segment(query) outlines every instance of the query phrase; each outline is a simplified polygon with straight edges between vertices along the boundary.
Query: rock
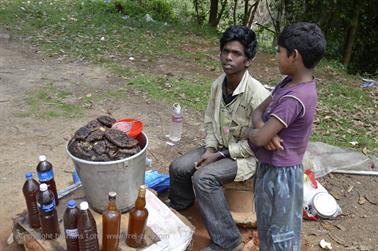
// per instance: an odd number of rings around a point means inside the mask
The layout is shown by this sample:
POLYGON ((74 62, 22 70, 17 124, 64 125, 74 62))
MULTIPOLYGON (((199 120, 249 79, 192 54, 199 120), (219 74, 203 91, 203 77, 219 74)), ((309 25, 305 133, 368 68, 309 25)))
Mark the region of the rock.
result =
POLYGON ((246 228, 257 228, 257 223, 256 214, 253 212, 248 213, 232 212, 231 210, 231 215, 235 223, 239 226, 246 228))
POLYGON ((0 40, 10 40, 10 34, 3 32, 0 31, 0 40))

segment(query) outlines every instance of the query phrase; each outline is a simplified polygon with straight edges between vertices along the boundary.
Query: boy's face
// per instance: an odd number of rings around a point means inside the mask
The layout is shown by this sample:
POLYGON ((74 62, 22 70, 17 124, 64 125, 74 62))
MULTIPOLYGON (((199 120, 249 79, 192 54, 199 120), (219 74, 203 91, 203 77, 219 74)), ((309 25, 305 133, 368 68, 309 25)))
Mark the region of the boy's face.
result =
POLYGON ((223 70, 226 74, 227 75, 238 73, 238 72, 243 71, 249 66, 250 62, 247 58, 244 51, 244 46, 238 41, 231 41, 227 43, 226 43, 222 49, 220 55, 220 59, 222 66, 223 70))
POLYGON ((293 71, 293 67, 294 65, 292 56, 291 54, 288 58, 287 50, 286 48, 279 46, 278 46, 277 50, 277 54, 276 56, 278 61, 279 67, 281 74, 286 75, 292 75, 293 71))

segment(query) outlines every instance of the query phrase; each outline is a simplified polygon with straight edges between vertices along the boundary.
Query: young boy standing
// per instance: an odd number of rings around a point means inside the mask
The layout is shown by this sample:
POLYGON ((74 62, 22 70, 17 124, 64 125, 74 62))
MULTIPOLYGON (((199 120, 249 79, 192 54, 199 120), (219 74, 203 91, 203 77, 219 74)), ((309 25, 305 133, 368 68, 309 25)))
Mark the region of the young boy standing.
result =
POLYGON ((255 179, 255 200, 258 230, 260 241, 260 251, 273 250, 300 251, 300 239, 302 220, 303 186, 303 170, 302 161, 310 136, 316 108, 317 98, 316 85, 313 75, 314 68, 323 56, 326 42, 323 34, 316 24, 300 22, 286 27, 279 36, 277 56, 280 72, 288 76, 280 82, 273 91, 271 96, 266 99, 253 113, 253 122, 254 128, 248 131, 248 141, 258 160, 258 166, 255 179))

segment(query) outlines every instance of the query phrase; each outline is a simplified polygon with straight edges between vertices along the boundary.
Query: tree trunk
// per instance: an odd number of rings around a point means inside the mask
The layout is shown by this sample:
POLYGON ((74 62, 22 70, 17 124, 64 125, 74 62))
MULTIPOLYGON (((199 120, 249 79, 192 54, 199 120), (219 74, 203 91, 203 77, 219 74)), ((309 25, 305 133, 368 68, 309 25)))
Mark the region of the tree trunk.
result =
POLYGON ((281 20, 284 4, 283 0, 278 1, 278 4, 279 5, 273 6, 271 5, 276 4, 277 4, 277 2, 274 2, 270 4, 269 5, 268 0, 265 0, 266 4, 268 13, 272 21, 275 32, 274 37, 272 42, 272 46, 275 47, 277 42, 278 35, 281 31, 281 20), (275 8, 271 10, 272 7, 274 7, 275 8), (275 15, 273 14, 272 13, 272 12, 276 14, 275 15))
POLYGON ((347 34, 345 42, 344 50, 343 54, 342 63, 346 68, 348 66, 351 60, 351 58, 353 50, 353 45, 357 31, 358 25, 359 11, 358 4, 355 4, 355 10, 353 18, 348 28, 347 34))
POLYGON ((218 0, 211 0, 210 5, 209 23, 210 26, 215 27, 216 27, 218 23, 217 24, 218 7, 218 0))
POLYGON ((248 21, 249 13, 249 0, 244 0, 244 12, 243 21, 243 25, 246 25, 248 21))
POLYGON ((234 0, 233 13, 233 25, 236 25, 236 12, 237 8, 238 0, 234 0))
POLYGON ((293 0, 284 0, 284 5, 285 15, 286 25, 294 23, 294 17, 295 15, 293 7, 293 0))
POLYGON ((215 26, 212 27, 217 27, 217 26, 219 23, 222 17, 224 11, 226 7, 227 3, 228 0, 224 0, 221 4, 221 10, 219 12, 216 22, 215 26))
POLYGON ((193 2, 195 9, 197 22, 200 26, 201 24, 201 22, 199 12, 199 2, 197 2, 201 0, 193 0, 193 2))
POLYGON ((249 16, 248 23, 248 27, 251 28, 252 26, 255 15, 260 2, 260 0, 256 0, 252 7, 250 8, 253 8, 249 16))

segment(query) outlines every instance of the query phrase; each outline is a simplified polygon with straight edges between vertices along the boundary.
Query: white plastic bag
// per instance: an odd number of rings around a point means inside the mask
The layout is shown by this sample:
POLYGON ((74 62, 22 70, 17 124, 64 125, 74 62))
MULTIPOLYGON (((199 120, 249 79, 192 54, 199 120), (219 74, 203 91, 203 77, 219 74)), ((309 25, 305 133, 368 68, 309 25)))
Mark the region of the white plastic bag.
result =
POLYGON ((356 150, 347 148, 343 148, 331 145, 320 142, 310 142, 306 150, 303 161, 304 168, 311 169, 314 173, 316 178, 322 177, 329 173, 334 171, 341 172, 343 171, 348 172, 352 172, 356 174, 372 174, 376 173, 378 176, 378 167, 376 163, 377 159, 373 157, 373 159, 356 150))

